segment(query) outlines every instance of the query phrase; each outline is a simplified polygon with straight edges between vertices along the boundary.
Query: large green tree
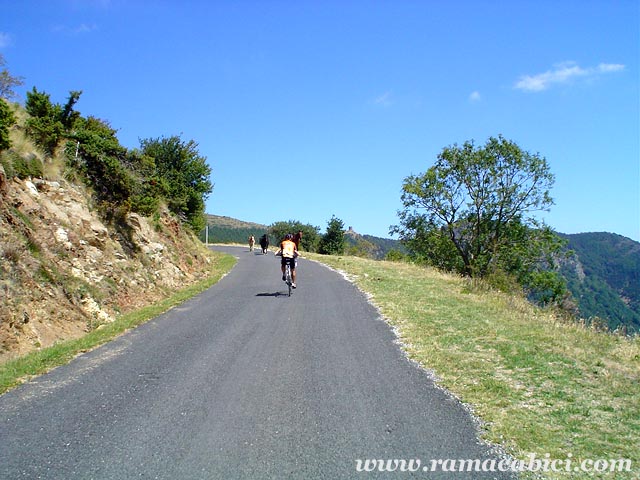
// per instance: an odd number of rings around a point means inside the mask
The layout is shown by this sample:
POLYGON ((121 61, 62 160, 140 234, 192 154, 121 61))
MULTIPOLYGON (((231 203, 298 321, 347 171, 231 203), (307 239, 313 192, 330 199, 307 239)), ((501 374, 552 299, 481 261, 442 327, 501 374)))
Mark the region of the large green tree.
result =
POLYGON ((545 158, 522 150, 517 144, 500 136, 489 138, 484 146, 477 147, 472 141, 444 148, 433 165, 424 173, 404 178, 401 198, 404 208, 399 214, 400 225, 392 227, 413 255, 435 266, 470 276, 483 276, 497 269, 502 269, 515 275, 524 283, 535 278, 534 272, 540 270, 541 262, 548 265, 561 242, 545 227, 540 225, 533 216, 534 212, 546 210, 553 204, 550 191, 555 179, 545 158))
POLYGON ((198 144, 192 140, 184 142, 179 136, 172 136, 168 138, 145 139, 140 141, 142 154, 153 159, 158 175, 162 182, 160 186, 170 210, 188 222, 194 231, 198 232, 204 228, 206 224, 204 216, 205 202, 213 187, 210 178, 211 170, 206 162, 206 158, 200 155, 197 148, 198 144))

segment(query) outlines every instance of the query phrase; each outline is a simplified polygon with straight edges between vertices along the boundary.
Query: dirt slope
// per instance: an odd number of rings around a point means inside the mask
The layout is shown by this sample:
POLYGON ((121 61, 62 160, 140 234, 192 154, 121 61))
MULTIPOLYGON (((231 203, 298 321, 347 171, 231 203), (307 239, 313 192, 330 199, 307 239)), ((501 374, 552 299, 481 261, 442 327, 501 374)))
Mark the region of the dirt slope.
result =
POLYGON ((208 251, 194 236, 184 230, 180 223, 166 211, 152 219, 129 213, 116 225, 107 225, 91 206, 91 197, 84 187, 61 181, 7 179, 0 165, 0 362, 20 354, 51 345, 60 340, 78 337, 106 322, 112 321, 116 315, 146 305, 207 275, 212 260, 208 251))

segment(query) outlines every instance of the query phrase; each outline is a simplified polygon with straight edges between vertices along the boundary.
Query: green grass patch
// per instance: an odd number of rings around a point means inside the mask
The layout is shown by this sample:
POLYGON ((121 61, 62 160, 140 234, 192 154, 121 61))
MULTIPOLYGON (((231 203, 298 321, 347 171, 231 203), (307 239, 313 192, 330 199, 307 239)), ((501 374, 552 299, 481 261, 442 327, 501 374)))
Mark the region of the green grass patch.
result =
POLYGON ((579 479, 583 478, 636 479, 640 477, 640 337, 628 338, 599 332, 559 318, 551 312, 534 307, 522 298, 490 291, 469 291, 464 279, 406 263, 382 262, 358 258, 304 254, 309 257, 352 275, 355 283, 372 297, 372 301, 391 324, 397 327, 409 356, 436 374, 439 383, 473 408, 483 425, 482 435, 488 441, 501 445, 514 457, 521 459, 534 452, 538 458, 565 459, 570 454, 574 466, 584 459, 631 459, 634 472, 590 474, 582 472, 547 473, 545 478, 579 479))
POLYGON ((52 346, 0 364, 0 394, 20 384, 25 380, 48 371, 57 366, 67 363, 80 353, 88 351, 113 339, 123 333, 163 313, 211 287, 215 283, 235 265, 236 261, 234 257, 216 252, 212 252, 213 259, 211 273, 207 278, 181 290, 161 301, 138 310, 121 315, 114 322, 106 324, 82 337, 77 339, 60 342, 52 346))

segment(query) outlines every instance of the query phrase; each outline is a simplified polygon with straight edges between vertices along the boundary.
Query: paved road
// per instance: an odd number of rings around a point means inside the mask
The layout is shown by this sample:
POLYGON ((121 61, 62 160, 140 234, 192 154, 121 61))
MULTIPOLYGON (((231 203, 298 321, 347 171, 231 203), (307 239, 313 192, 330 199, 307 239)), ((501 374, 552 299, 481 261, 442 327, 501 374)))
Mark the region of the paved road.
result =
POLYGON ((250 253, 247 248, 220 248, 240 258, 231 273, 206 292, 104 346, 82 356, 0 397, 0 479, 99 479, 246 479, 495 478, 477 473, 425 473, 422 467, 437 459, 487 459, 488 447, 479 442, 473 420, 459 403, 435 387, 427 375, 404 358, 390 330, 360 292, 338 274, 318 264, 300 259, 298 288, 290 298, 284 294, 277 258, 250 253), (357 459, 419 459, 421 468, 415 472, 357 472, 357 459))

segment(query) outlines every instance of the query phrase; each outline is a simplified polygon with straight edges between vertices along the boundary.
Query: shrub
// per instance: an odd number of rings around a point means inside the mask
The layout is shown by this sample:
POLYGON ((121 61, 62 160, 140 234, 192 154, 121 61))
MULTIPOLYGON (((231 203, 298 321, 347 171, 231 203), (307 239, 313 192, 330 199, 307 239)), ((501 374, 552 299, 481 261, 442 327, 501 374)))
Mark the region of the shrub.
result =
POLYGON ((5 174, 8 178, 15 177, 22 179, 32 177, 41 178, 43 175, 43 166, 42 162, 38 156, 32 153, 27 155, 24 157, 12 150, 2 152, 0 155, 0 162, 5 170, 5 174))
POLYGON ((14 176, 23 179, 31 177, 39 178, 43 178, 43 165, 41 160, 34 154, 30 154, 25 158, 16 154, 13 158, 13 164, 14 176))
POLYGON ((14 125, 16 121, 15 116, 12 111, 8 103, 4 100, 0 98, 0 151, 6 150, 10 147, 11 143, 9 137, 9 130, 13 124, 14 125))
POLYGON ((406 261, 409 259, 408 255, 407 255, 403 253, 398 250, 392 249, 385 255, 385 259, 386 261, 390 261, 397 262, 406 261))
POLYGON ((8 261, 12 263, 16 264, 19 262, 20 258, 20 251, 14 246, 7 246, 3 251, 2 256, 8 261))
POLYGON ((0 164, 4 169, 5 174, 6 178, 14 178, 15 174, 13 167, 13 160, 12 160, 14 153, 9 151, 4 151, 0 153, 0 164))

